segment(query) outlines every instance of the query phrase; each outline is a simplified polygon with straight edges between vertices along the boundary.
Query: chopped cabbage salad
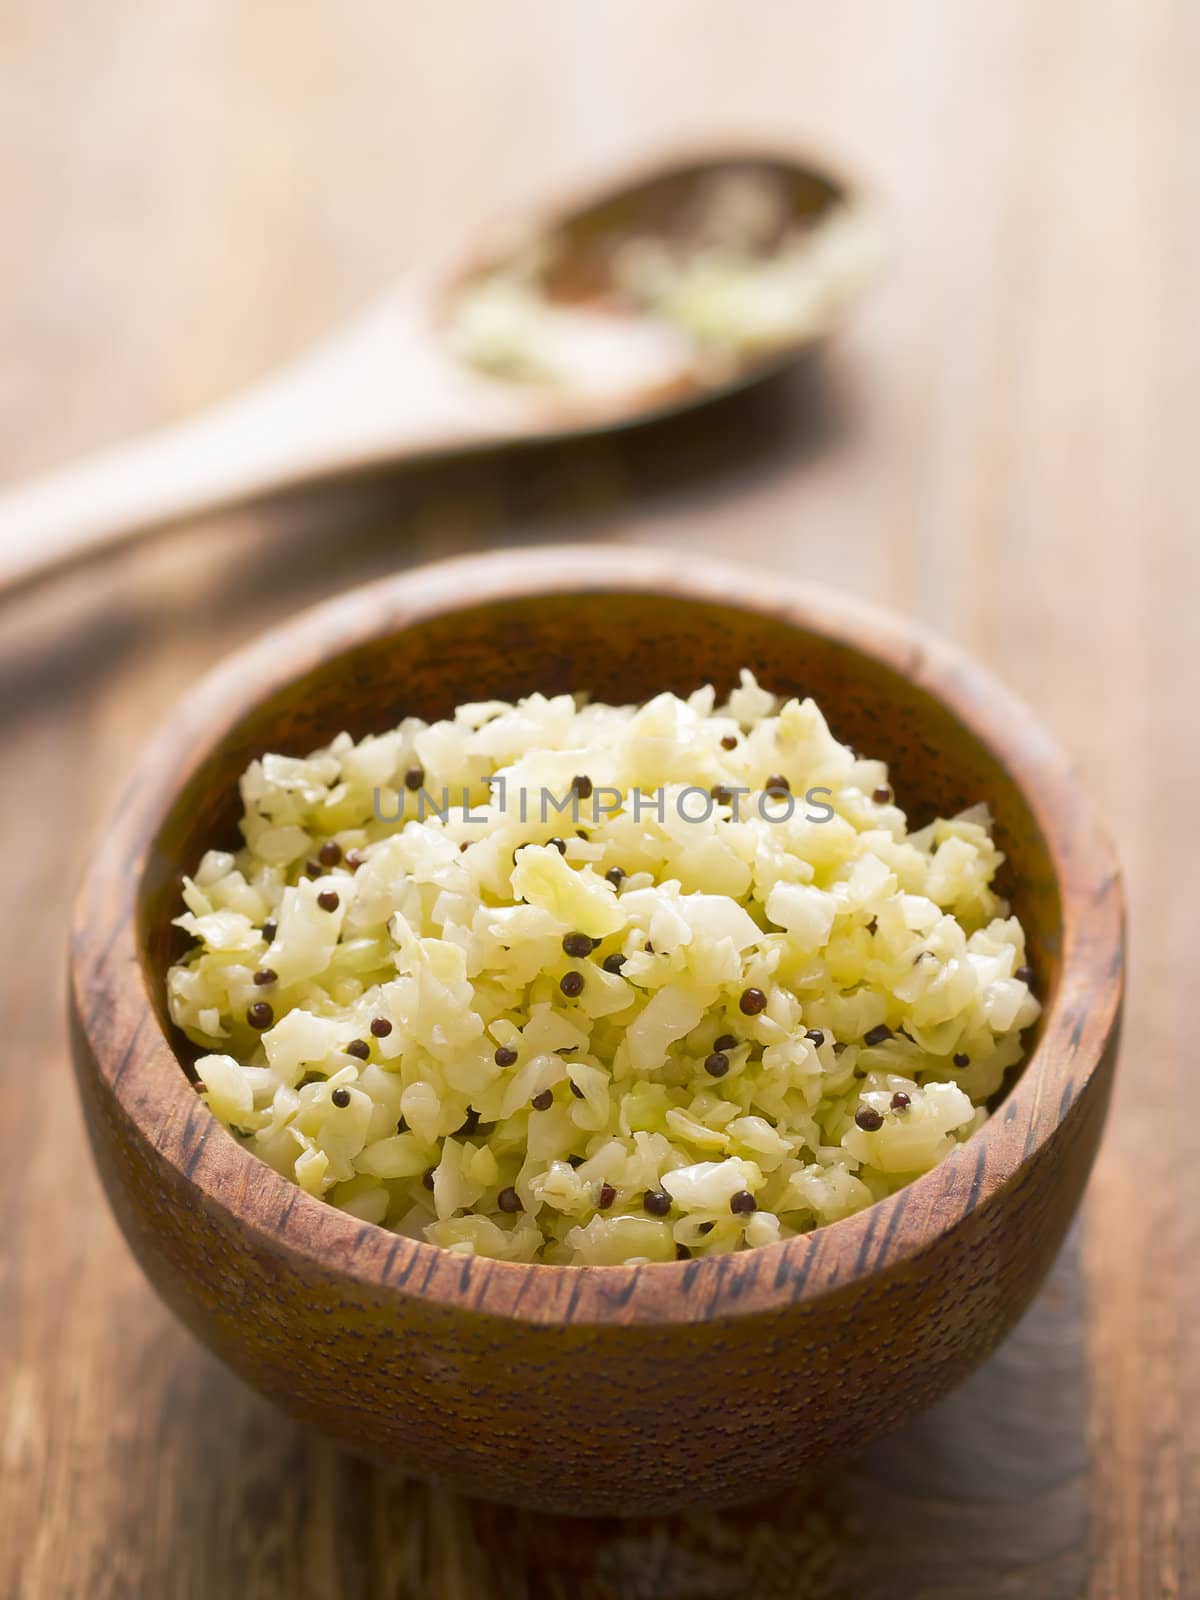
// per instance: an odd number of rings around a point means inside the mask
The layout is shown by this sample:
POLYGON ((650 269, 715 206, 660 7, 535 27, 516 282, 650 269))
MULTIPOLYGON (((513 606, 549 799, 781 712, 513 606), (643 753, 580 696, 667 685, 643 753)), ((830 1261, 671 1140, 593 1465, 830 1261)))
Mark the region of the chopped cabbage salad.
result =
POLYGON ((778 700, 746 673, 724 704, 710 687, 621 708, 566 695, 464 704, 442 723, 408 717, 390 732, 356 741, 346 733, 307 757, 267 753, 241 777, 241 848, 208 851, 185 883, 179 925, 195 943, 168 975, 171 1017, 202 1052, 194 1070, 210 1109, 245 1147, 306 1190, 359 1219, 459 1252, 520 1261, 586 1264, 671 1261, 771 1243, 851 1215, 932 1168, 981 1125, 1038 1014, 1021 925, 992 887, 1001 860, 984 806, 910 830, 883 766, 838 742, 812 700, 778 700))

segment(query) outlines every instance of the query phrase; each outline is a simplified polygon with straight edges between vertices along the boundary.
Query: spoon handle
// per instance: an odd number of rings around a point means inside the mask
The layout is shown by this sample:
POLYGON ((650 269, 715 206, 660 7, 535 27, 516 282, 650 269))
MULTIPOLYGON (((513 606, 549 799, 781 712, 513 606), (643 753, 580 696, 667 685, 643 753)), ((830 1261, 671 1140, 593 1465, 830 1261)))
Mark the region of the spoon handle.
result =
POLYGON ((53 571, 166 526, 253 500, 271 492, 370 466, 498 440, 508 433, 478 400, 469 380, 443 356, 416 303, 389 296, 327 343, 233 399, 191 419, 0 492, 0 597, 16 592, 53 571))

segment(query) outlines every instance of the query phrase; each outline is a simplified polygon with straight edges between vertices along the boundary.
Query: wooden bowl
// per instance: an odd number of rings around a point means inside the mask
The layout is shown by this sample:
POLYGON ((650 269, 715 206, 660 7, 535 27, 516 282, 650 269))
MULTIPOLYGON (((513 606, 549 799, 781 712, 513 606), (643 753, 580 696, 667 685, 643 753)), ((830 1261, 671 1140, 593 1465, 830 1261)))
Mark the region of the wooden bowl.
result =
POLYGON ((1116 862, 1064 760, 1027 710, 955 650, 910 623, 775 574, 660 552, 571 547, 455 561, 386 580, 335 599, 263 638, 200 682, 149 746, 96 849, 74 919, 71 1004, 77 1077, 95 1155, 121 1227, 152 1282, 187 1325, 251 1384, 353 1451, 440 1478, 466 1492, 568 1512, 646 1512, 758 1496, 828 1453, 855 1447, 941 1395, 982 1360, 1022 1314, 1050 1265, 1081 1195, 1105 1118, 1119 1029, 1123 964, 1123 902, 1116 862), (359 736, 412 712, 440 718, 462 700, 579 688, 618 702, 711 681, 726 690, 746 664, 772 689, 813 693, 842 739, 891 763, 896 790, 915 824, 985 798, 1007 859, 1004 887, 1025 925, 1044 1010, 1029 1063, 987 1124, 934 1171, 862 1213, 809 1235, 749 1252, 676 1264, 567 1268, 463 1258, 362 1223, 305 1193, 237 1145, 194 1092, 163 1003, 181 876, 210 844, 233 838, 238 773, 265 748, 303 753, 345 727, 359 736))

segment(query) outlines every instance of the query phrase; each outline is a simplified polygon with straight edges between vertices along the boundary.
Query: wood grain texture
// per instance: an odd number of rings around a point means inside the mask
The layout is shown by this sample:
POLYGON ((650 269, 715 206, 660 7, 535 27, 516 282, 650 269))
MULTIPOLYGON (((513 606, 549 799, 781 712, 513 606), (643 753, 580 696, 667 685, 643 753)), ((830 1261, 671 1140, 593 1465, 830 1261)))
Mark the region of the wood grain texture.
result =
POLYGON ((1189 993, 1200 865, 1187 844, 1200 763, 1190 696, 1200 653, 1194 617, 1200 558, 1191 475, 1200 372, 1191 306, 1200 263, 1194 97, 1200 11, 1172 0, 913 2, 760 0, 751 11, 712 0, 541 0, 435 8, 209 3, 83 8, 49 0, 0 15, 0 349, 0 470, 12 477, 177 416, 260 374, 462 227, 669 143, 751 132, 812 142, 881 191, 893 220, 892 275, 823 369, 751 403, 644 439, 411 476, 204 529, 41 595, 0 619, 6 901, 23 912, 0 931, 3 1103, 0 1125, 0 1594, 22 1597, 213 1597, 881 1594, 1138 1600, 1200 1592, 1200 1309, 1189 993), (1077 757, 1116 834, 1130 890, 1134 936, 1126 1060, 1078 1241, 1015 1336, 944 1408, 853 1469, 854 1496, 804 1494, 762 1513, 583 1531, 475 1508, 348 1462, 283 1420, 218 1367, 159 1307, 112 1225, 86 1155, 57 1004, 67 903, 93 828, 149 729, 198 670, 272 620, 336 587, 439 553, 557 536, 728 550, 732 521, 741 558, 820 578, 916 612, 1001 672, 1077 757))

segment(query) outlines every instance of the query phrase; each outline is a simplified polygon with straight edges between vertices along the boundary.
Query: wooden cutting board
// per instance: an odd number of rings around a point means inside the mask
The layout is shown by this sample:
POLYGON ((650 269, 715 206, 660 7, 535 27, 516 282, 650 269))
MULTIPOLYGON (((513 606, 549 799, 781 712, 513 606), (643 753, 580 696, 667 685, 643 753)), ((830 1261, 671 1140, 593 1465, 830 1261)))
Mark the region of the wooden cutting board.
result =
POLYGON ((162 6, 44 4, 0 13, 0 474, 14 476, 212 400, 293 350, 423 252, 524 199, 705 133, 758 131, 841 158, 884 196, 894 241, 890 275, 823 368, 748 401, 632 439, 419 471, 200 529, 57 583, 0 614, 0 1597, 4 1600, 539 1600, 544 1597, 908 1600, 1187 1600, 1200 1594, 1200 1339, 1197 1043, 1185 998, 1196 986, 1200 533, 1193 482, 1200 389, 1200 151, 1194 102, 1200 9, 1170 0, 843 1, 613 0, 462 0, 452 7, 176 0, 162 6), (139 1276, 104 1206, 84 1142, 65 1053, 60 972, 67 902, 94 827, 145 734, 196 673, 263 626, 330 591, 409 562, 490 545, 585 536, 707 550, 832 582, 921 615, 1005 676, 1071 749, 1115 832, 1127 872, 1134 941, 1126 1050, 1113 1115, 1080 1228, 1021 1329, 964 1390, 865 1457, 752 1510, 640 1524, 567 1523, 464 1503, 340 1458, 247 1392, 174 1324, 139 1276))

